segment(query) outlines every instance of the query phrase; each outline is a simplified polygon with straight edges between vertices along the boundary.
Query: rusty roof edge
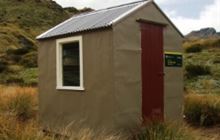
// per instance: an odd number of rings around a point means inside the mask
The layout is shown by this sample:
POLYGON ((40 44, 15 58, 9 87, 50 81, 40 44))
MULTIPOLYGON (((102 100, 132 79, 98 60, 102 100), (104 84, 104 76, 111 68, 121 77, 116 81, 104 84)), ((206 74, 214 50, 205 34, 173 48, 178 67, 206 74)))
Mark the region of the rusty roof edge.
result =
POLYGON ((137 6, 126 12, 114 20, 109 23, 111 25, 115 25, 116 24, 131 14, 143 7, 153 1, 154 0, 147 0, 144 2, 143 0, 143 3, 137 6))

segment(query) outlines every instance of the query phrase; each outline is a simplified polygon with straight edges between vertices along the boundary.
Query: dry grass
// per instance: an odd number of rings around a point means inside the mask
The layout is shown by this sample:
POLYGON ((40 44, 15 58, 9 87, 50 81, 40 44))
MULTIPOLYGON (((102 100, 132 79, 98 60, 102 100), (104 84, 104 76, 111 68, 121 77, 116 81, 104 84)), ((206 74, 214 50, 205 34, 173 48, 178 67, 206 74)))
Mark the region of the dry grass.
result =
POLYGON ((185 48, 185 49, 194 45, 201 45, 201 47, 205 49, 205 48, 212 47, 219 47, 220 45, 220 38, 209 38, 205 39, 194 39, 186 40, 183 44, 183 48, 185 48))
POLYGON ((30 98, 32 104, 32 108, 33 107, 37 110, 38 103, 37 98, 37 89, 32 87, 20 87, 14 86, 16 87, 10 86, 0 86, 0 110, 7 111, 9 109, 12 102, 11 101, 22 96, 25 96, 30 98))
POLYGON ((18 115, 33 113, 34 114, 33 110, 37 110, 37 92, 36 88, 28 87, 14 87, 12 86, 8 87, 4 86, 0 86, 0 139, 3 140, 33 140, 49 140, 48 137, 43 136, 40 132, 39 126, 38 126, 36 121, 36 117, 30 118, 26 119, 21 121, 20 117, 22 117, 18 115))
POLYGON ((0 86, 0 140, 68 140, 122 140, 126 140, 127 138, 123 136, 123 137, 119 134, 114 134, 103 131, 99 131, 95 132, 89 129, 80 129, 76 132, 71 132, 67 129, 63 130, 64 135, 68 133, 69 137, 59 137, 55 135, 48 135, 48 136, 43 133, 41 128, 38 124, 36 114, 38 107, 37 96, 37 89, 32 87, 28 87, 6 86, 0 86))
POLYGON ((204 126, 212 126, 218 124, 220 124, 220 99, 219 95, 207 95, 193 94, 189 94, 185 96, 184 114, 186 118, 186 120, 194 124, 204 126))
POLYGON ((47 134, 42 132, 42 129, 39 125, 37 120, 36 113, 38 108, 37 95, 37 89, 32 87, 22 87, 10 86, 8 87, 4 86, 0 86, 0 140, 127 140, 131 139, 138 140, 164 140, 165 137, 168 140, 203 140, 203 136, 204 140, 218 140, 219 137, 215 137, 211 135, 206 135, 207 137, 200 134, 204 134, 204 130, 196 131, 188 126, 182 125, 176 125, 172 123, 165 123, 148 125, 148 126, 137 130, 131 135, 123 135, 119 132, 115 133, 110 133, 104 130, 96 131, 86 128, 80 128, 76 131, 72 131, 67 128, 62 131, 62 134, 67 137, 58 136, 54 134, 47 135, 47 134), (32 115, 24 119, 20 119, 19 113, 20 111, 27 114, 31 113, 32 115), (136 136, 136 138, 132 137, 136 136))
POLYGON ((162 122, 151 122, 146 125, 142 131, 139 130, 140 133, 135 137, 137 137, 136 140, 202 140, 202 138, 201 137, 197 135, 197 131, 194 130, 188 126, 186 124, 172 121, 173 122, 160 123, 162 122))

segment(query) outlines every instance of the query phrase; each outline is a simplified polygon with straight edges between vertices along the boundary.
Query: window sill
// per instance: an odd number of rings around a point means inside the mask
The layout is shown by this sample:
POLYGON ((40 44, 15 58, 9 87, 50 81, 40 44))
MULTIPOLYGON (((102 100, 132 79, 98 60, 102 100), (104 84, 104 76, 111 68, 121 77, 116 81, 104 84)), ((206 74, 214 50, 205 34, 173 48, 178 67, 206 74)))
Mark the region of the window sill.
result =
POLYGON ((55 89, 60 90, 66 90, 79 91, 84 91, 86 89, 83 87, 58 87, 55 89))

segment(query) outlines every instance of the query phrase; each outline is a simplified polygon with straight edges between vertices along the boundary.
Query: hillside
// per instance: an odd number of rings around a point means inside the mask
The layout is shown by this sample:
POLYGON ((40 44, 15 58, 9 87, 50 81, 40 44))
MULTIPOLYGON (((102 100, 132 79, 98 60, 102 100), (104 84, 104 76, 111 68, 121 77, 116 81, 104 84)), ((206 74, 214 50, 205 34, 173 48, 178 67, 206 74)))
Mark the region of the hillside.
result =
POLYGON ((193 39, 198 38, 196 39, 203 38, 214 38, 212 37, 216 38, 220 37, 220 32, 217 32, 214 28, 208 27, 210 28, 204 28, 197 31, 194 31, 190 32, 187 36, 186 34, 186 38, 195 38, 193 39))
POLYGON ((87 8, 80 10, 73 7, 63 8, 52 0, 0 0, 0 84, 5 84, 18 83, 28 85, 36 85, 37 83, 37 47, 37 43, 35 39, 36 36, 57 24, 63 21, 73 15, 78 13, 90 11, 93 9, 87 8))
POLYGON ((189 39, 185 40, 183 46, 185 50, 184 59, 185 66, 184 67, 185 75, 184 73, 185 81, 185 88, 186 92, 190 93, 211 94, 219 94, 220 96, 220 38, 206 38, 202 39, 189 39))
MULTIPOLYGON (((38 45, 35 39, 36 36, 43 32, 73 15, 83 12, 91 11, 93 9, 87 8, 79 10, 73 7, 63 8, 52 0, 0 0, 0 84, 14 84, 12 83, 23 85, 37 85, 37 47, 38 45)), ((185 59, 185 90, 190 92, 211 93, 220 93, 220 39, 218 38, 219 32, 218 34, 214 28, 206 28, 199 31, 194 31, 189 34, 183 45, 186 52, 184 55, 185 59)))

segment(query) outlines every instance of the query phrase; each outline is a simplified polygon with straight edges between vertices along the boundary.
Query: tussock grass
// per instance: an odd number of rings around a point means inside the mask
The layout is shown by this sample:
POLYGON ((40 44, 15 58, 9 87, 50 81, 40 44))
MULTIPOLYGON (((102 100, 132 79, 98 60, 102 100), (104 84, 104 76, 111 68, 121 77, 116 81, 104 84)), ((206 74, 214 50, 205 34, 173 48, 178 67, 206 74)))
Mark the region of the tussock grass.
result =
POLYGON ((151 122, 147 124, 137 136, 136 134, 135 140, 194 140, 199 139, 199 137, 193 136, 192 132, 189 132, 189 127, 188 127, 185 125, 180 124, 176 123, 169 123, 155 122, 151 122))
POLYGON ((185 66, 185 70, 186 72, 185 77, 189 78, 196 77, 202 75, 209 75, 211 74, 211 70, 209 66, 205 65, 200 65, 196 64, 198 65, 193 64, 189 64, 185 66))
POLYGON ((9 105, 9 109, 14 113, 15 113, 17 118, 24 121, 31 118, 34 109, 32 104, 33 104, 32 96, 28 94, 22 93, 20 94, 19 94, 15 96, 10 100, 9 105))
POLYGON ((193 44, 193 45, 186 47, 185 50, 186 53, 194 53, 201 52, 203 48, 203 46, 199 44, 193 44))
POLYGON ((205 49, 207 48, 214 47, 220 47, 220 38, 205 38, 203 39, 191 39, 184 41, 183 46, 185 49, 186 49, 193 46, 199 46, 205 49))
POLYGON ((36 112, 38 108, 37 96, 37 92, 36 88, 30 87, 26 87, 0 86, 0 140, 192 140, 201 140, 201 138, 197 136, 199 134, 193 132, 189 132, 192 130, 188 126, 171 123, 167 123, 153 122, 139 129, 136 129, 134 133, 127 134, 111 132, 103 130, 92 130, 88 128, 82 127, 78 127, 74 131, 69 128, 72 128, 68 126, 60 132, 63 135, 51 134, 43 133, 41 126, 39 126, 36 115, 36 112))
MULTIPOLYGON (((1 86, 0 84, 0 110, 3 111, 10 111, 8 110, 12 109, 12 104, 16 104, 12 101, 19 102, 18 100, 24 98, 28 98, 25 100, 31 100, 28 102, 30 102, 33 108, 37 108, 37 89, 32 87, 25 87, 9 86, 1 86)), ((22 100, 21 103, 22 105, 22 100)))
POLYGON ((185 116, 187 121, 193 124, 204 126, 210 126, 218 124, 220 124, 220 99, 218 95, 205 95, 193 94, 189 94, 185 96, 184 114, 185 116))
POLYGON ((183 47, 186 50, 191 47, 196 47, 196 45, 202 48, 202 52, 190 53, 185 53, 184 56, 184 73, 185 71, 184 78, 184 87, 186 92, 195 92, 199 94, 220 94, 220 42, 219 44, 220 38, 210 38, 208 39, 207 39, 188 40, 184 42, 183 47))

